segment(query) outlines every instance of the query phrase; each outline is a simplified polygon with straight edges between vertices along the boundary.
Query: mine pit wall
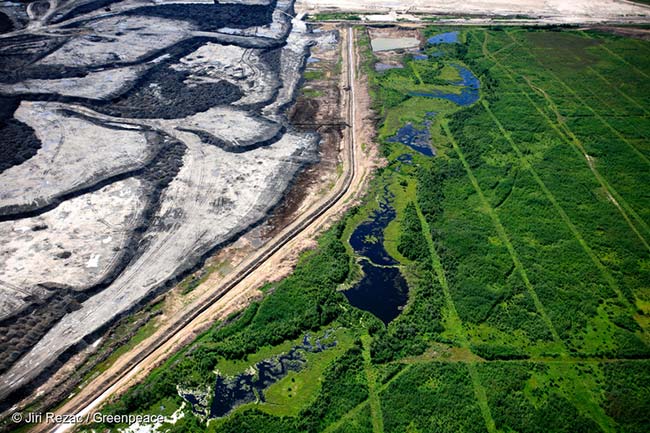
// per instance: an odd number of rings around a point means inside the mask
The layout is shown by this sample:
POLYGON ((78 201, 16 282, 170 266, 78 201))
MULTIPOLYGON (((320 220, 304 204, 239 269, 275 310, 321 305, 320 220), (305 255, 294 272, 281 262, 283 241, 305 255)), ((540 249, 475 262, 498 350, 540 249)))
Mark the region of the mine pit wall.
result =
MULTIPOLYGON (((100 175, 96 178, 92 178, 82 184, 77 186, 54 197, 50 200, 40 202, 36 201, 23 205, 18 205, 0 206, 0 222, 11 221, 35 217, 54 209, 62 203, 68 200, 90 193, 95 192, 113 183, 130 178, 141 176, 147 172, 161 157, 161 153, 162 149, 170 150, 169 146, 160 144, 161 141, 167 140, 171 137, 159 137, 165 135, 151 128, 143 127, 143 132, 149 133, 147 140, 148 144, 151 148, 151 155, 142 167, 131 169, 127 169, 120 173, 106 177, 100 175)), ((102 127, 113 129, 123 129, 105 124, 101 124, 102 127)))
MULTIPOLYGON (((117 322, 139 310, 161 294, 177 284, 187 275, 194 272, 202 267, 207 259, 211 257, 219 250, 231 244, 238 238, 263 222, 278 209, 281 207, 287 195, 292 190, 304 169, 309 165, 317 162, 317 157, 315 153, 312 158, 302 160, 301 167, 295 171, 294 176, 282 185, 272 185, 267 186, 267 192, 275 196, 274 204, 264 211, 264 216, 252 224, 242 229, 228 240, 211 248, 193 260, 188 261, 183 267, 178 269, 176 274, 164 284, 149 292, 141 301, 103 325, 69 348, 59 355, 56 360, 26 385, 19 388, 9 394, 4 393, 0 407, 0 412, 6 411, 13 405, 30 396, 38 387, 44 383, 72 357, 87 347, 111 329, 117 322)), ((295 101, 299 86, 295 86, 291 94, 291 99, 282 106, 282 111, 286 111, 295 101)), ((306 66, 306 59, 309 55, 309 45, 306 45, 302 54, 302 61, 299 68, 301 76, 306 66)), ((102 291, 99 285, 91 292, 85 294, 102 291)), ((317 134, 313 134, 312 139, 315 144, 318 140, 317 134)), ((159 196, 162 190, 155 191, 159 196)), ((124 261, 123 266, 127 265, 129 261, 124 261)), ((109 284, 102 284, 103 288, 109 284)), ((119 275, 118 270, 114 274, 119 275)), ((302 83, 302 79, 298 82, 302 83)))
MULTIPOLYGON (((167 280, 166 283, 149 292, 140 302, 110 320, 59 355, 54 362, 47 367, 38 375, 25 385, 12 392, 1 397, 0 412, 4 415, 8 410, 33 394, 39 387, 45 383, 74 356, 91 345, 100 338, 105 336, 117 323, 145 307, 161 295, 178 284, 187 276, 202 268, 207 260, 212 257, 220 250, 232 244, 239 238, 266 221, 266 217, 271 216, 282 204, 287 195, 293 188, 301 173, 307 166, 318 162, 317 155, 310 161, 305 161, 300 169, 296 170, 294 176, 284 185, 270 184, 267 189, 268 193, 278 196, 275 204, 265 212, 265 217, 258 220, 235 234, 228 240, 215 246, 198 257, 196 261, 188 260, 175 276, 167 280)), ((65 398, 77 383, 71 383, 68 390, 61 392, 57 389, 61 398, 65 398)), ((319 140, 317 134, 313 134, 314 144, 319 140)), ((49 402, 49 407, 55 406, 59 401, 49 402)), ((75 302, 75 309, 81 305, 75 302)), ((98 289, 93 294, 102 290, 98 289)), ((90 296, 84 296, 85 300, 90 296)), ((49 307, 44 306, 45 311, 49 307)), ((124 266, 129 265, 127 261, 124 266)), ((102 361, 97 359, 97 363, 102 361)))
MULTIPOLYGON (((298 132, 317 132, 320 138, 319 151, 323 152, 325 160, 306 168, 299 173, 277 210, 269 220, 269 226, 263 237, 270 237, 279 232, 283 225, 290 222, 306 197, 304 193, 320 176, 323 171, 336 171, 340 144, 343 139, 343 123, 335 124, 337 121, 342 122, 340 118, 340 95, 339 82, 337 81, 335 91, 328 93, 325 99, 337 108, 334 113, 320 106, 323 98, 300 98, 294 97, 287 109, 289 121, 298 132), (331 124, 316 125, 325 118, 331 124), (321 166, 328 161, 329 166, 321 166)), ((295 89, 302 89, 307 82, 304 77, 304 71, 308 65, 306 61, 302 68, 301 78, 295 89)), ((337 31, 329 30, 335 34, 336 46, 340 45, 340 37, 337 31)), ((311 32, 315 26, 308 24, 308 28, 311 32)), ((313 53, 310 51, 306 59, 313 53)))
MULTIPOLYGON (((146 167, 110 178, 83 189, 71 193, 44 208, 34 211, 11 215, 11 221, 34 216, 56 207, 60 203, 71 198, 81 196, 87 193, 96 191, 114 182, 133 177, 138 177, 146 181, 146 191, 144 195, 145 210, 141 214, 137 224, 132 230, 132 234, 128 236, 126 245, 122 247, 117 264, 108 271, 97 284, 82 290, 42 284, 43 289, 50 291, 51 295, 40 300, 41 302, 29 304, 14 314, 1 320, 0 327, 3 331, 0 337, 1 348, 0 374, 5 373, 17 359, 32 348, 48 330, 66 314, 81 308, 83 302, 108 287, 143 250, 142 238, 160 206, 160 195, 179 170, 185 150, 185 145, 168 137, 161 137, 166 143, 158 145, 158 150, 146 167), (28 332, 27 342, 24 337, 18 342, 29 344, 17 346, 5 338, 9 335, 28 332), (27 325, 31 316, 44 317, 48 326, 43 326, 43 322, 37 322, 31 327, 27 325), (160 172, 165 173, 165 177, 158 176, 160 172)), ((3 215, 0 220, 5 220, 3 215)))
MULTIPOLYGON (((101 180, 91 180, 71 191, 65 193, 51 202, 47 203, 36 203, 26 206, 6 207, 0 210, 0 221, 7 221, 36 216, 54 208, 61 202, 99 189, 111 183, 124 179, 142 174, 143 169, 136 169, 101 180)), ((67 97, 54 94, 27 94, 2 97, 2 116, 4 120, 10 120, 13 113, 22 100, 56 100, 66 103, 81 103, 96 109, 102 102, 83 98, 67 97)), ((215 38, 193 37, 179 43, 172 47, 171 52, 176 55, 168 55, 169 59, 155 69, 160 69, 176 60, 193 48, 215 38)), ((234 27, 240 27, 252 24, 261 24, 266 22, 273 13, 274 1, 266 5, 259 6, 255 13, 248 14, 252 21, 234 27), (264 14, 258 13, 264 9, 264 14)), ((64 69, 56 68, 60 71, 66 71, 61 76, 84 74, 90 68, 86 68, 70 73, 70 67, 64 69)), ((280 40, 273 40, 269 39, 261 45, 269 47, 277 47, 284 43, 280 40)), ((141 85, 140 81, 147 78, 146 72, 141 78, 130 85, 131 90, 141 85)), ((45 56, 61 46, 63 42, 51 47, 43 53, 41 57, 45 56)), ((260 45, 255 41, 251 41, 251 38, 245 38, 246 45, 255 46, 260 45)), ((40 147, 39 143, 32 149, 27 149, 32 155, 40 147)), ((160 52, 156 51, 147 57, 153 59, 158 57, 160 52)), ((22 143, 30 143, 37 140, 31 140, 20 137, 22 143)), ((229 7, 238 13, 239 5, 230 5, 229 7)), ((137 64, 148 59, 144 58, 130 63, 137 64)), ((268 140, 260 145, 269 144, 275 140, 268 140)), ((118 63, 111 63, 108 67, 116 67, 118 63)), ((86 297, 82 296, 78 301, 83 301, 86 297)), ((245 10, 250 10, 249 6, 244 6, 245 10)), ((89 294, 98 290, 89 290, 89 294)), ((8 165, 15 165, 15 161, 8 165)), ((5 83, 7 77, 3 76, 5 83)), ((107 65, 101 65, 102 69, 107 65)), ((27 130, 31 129, 25 125, 27 130)), ((20 76, 24 78, 24 73, 20 76)), ((52 72, 48 70, 48 74, 52 72)))

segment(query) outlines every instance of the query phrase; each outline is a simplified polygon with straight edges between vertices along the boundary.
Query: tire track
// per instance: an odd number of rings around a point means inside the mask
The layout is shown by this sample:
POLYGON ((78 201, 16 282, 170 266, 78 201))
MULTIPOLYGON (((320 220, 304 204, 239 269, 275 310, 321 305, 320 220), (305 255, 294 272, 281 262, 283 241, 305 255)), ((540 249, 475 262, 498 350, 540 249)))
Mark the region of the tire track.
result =
MULTIPOLYGON (((609 185, 596 168, 581 142, 577 138, 570 130, 565 129, 556 107, 549 100, 545 98, 558 119, 556 125, 547 115, 533 100, 530 95, 519 87, 510 70, 504 66, 488 51, 484 40, 484 55, 492 59, 496 65, 500 67, 519 90, 522 95, 528 100, 531 105, 557 134, 557 136, 571 146, 575 153, 583 159, 592 173, 607 195, 609 200, 617 209, 630 228, 636 235, 644 246, 650 251, 650 245, 631 220, 626 211, 621 205, 618 200, 624 203, 616 191, 609 185)), ((535 87, 528 83, 528 85, 533 91, 538 92, 535 87)), ((485 39, 489 38, 486 32, 485 39)), ((546 95, 542 90, 542 96, 546 95)))
MULTIPOLYGON (((214 304, 250 275, 300 233, 311 227, 316 220, 325 215, 332 206, 346 200, 354 181, 359 181, 355 165, 356 145, 355 111, 356 95, 353 29, 349 28, 347 54, 343 59, 347 64, 347 90, 348 105, 347 114, 350 126, 347 131, 346 170, 338 189, 334 190, 332 195, 326 199, 301 219, 297 220, 280 235, 261 248, 259 254, 245 265, 228 281, 199 303, 191 308, 175 322, 166 329, 159 338, 150 345, 142 348, 128 363, 127 367, 111 375, 86 394, 78 393, 75 398, 59 409, 59 413, 74 414, 83 416, 98 407, 146 366, 149 356, 154 363, 156 352, 187 328, 214 304)), ((52 431, 61 432, 69 430, 74 425, 64 424, 53 426, 43 424, 35 428, 35 431, 52 431)), ((166 351, 165 356, 172 355, 166 351)))
POLYGON ((536 292, 529 279, 526 271, 518 256, 500 219, 487 200, 471 168, 466 160, 462 151, 450 131, 446 121, 442 126, 443 131, 451 143, 459 158, 475 190, 479 197, 484 209, 491 218, 499 236, 506 247, 534 303, 537 311, 545 323, 552 335, 554 340, 562 350, 562 356, 565 356, 566 350, 564 343, 559 336, 536 292))
POLYGON ((597 268, 600 272, 607 283, 617 296, 620 301, 630 309, 634 308, 623 294, 614 278, 609 271, 598 258, 594 252, 589 246, 560 204, 557 199, 542 180, 532 165, 528 162, 523 154, 512 138, 509 132, 507 132, 501 123, 496 117, 490 108, 487 102, 483 100, 482 104, 486 111, 497 126, 504 138, 508 141, 522 163, 524 169, 528 169, 534 179, 570 231, 597 268))

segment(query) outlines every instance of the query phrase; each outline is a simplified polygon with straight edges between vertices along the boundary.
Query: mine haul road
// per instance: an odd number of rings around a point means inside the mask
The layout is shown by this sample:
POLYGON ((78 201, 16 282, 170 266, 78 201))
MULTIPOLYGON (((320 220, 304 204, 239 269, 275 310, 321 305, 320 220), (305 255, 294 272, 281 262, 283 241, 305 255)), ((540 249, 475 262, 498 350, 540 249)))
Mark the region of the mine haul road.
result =
MULTIPOLYGON (((314 236, 332 217, 346 207, 350 200, 357 197, 369 173, 368 166, 359 163, 357 156, 357 138, 358 132, 355 115, 361 117, 362 113, 356 111, 356 57, 353 28, 349 27, 342 35, 342 43, 347 46, 347 54, 342 56, 344 69, 346 73, 343 103, 348 126, 344 139, 343 158, 343 173, 331 191, 269 241, 257 252, 243 262, 227 276, 224 282, 188 307, 179 319, 164 329, 161 335, 149 344, 142 345, 125 355, 94 380, 68 399, 55 413, 75 416, 82 419, 96 410, 110 397, 127 389, 170 356, 191 341, 197 330, 205 328, 206 322, 213 320, 223 306, 216 302, 227 296, 235 298, 238 292, 245 292, 257 283, 253 278, 255 271, 272 259, 280 258, 291 248, 283 249, 300 235, 314 236)), ((36 432, 64 432, 76 427, 71 424, 56 425, 38 424, 31 429, 36 432)))

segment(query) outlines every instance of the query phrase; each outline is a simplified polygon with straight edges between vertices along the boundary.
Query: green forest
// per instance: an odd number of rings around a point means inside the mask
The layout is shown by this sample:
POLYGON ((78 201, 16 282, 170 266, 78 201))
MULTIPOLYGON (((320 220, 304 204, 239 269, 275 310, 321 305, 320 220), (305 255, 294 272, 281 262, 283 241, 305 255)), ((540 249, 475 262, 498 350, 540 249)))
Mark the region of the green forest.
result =
MULTIPOLYGON (((457 30, 458 42, 425 46, 419 59, 411 53, 395 54, 404 67, 377 72, 366 29, 355 29, 377 119, 377 140, 387 164, 378 170, 363 202, 320 238, 317 247, 302 256, 292 276, 264 288, 265 297, 210 329, 139 384, 103 409, 108 413, 183 413, 181 419, 163 426, 171 432, 521 432, 605 432, 646 433, 650 425, 650 124, 650 42, 600 32, 561 28, 444 28, 432 26, 422 30, 424 38, 457 30), (348 243, 353 230, 372 216, 386 190, 396 215, 384 232, 384 248, 394 258, 409 287, 408 301, 397 318, 386 325, 368 312, 351 307, 343 293, 363 278, 360 259, 348 243), (296 346, 306 334, 318 336, 335 335, 337 346, 305 355, 306 363, 268 386, 256 401, 241 404, 225 416, 210 420, 192 410, 182 390, 202 390, 209 400, 218 374, 233 377, 296 346), (436 153, 429 157, 393 139, 405 124, 423 129, 436 153), (452 102, 463 96, 459 73, 467 69, 481 82, 476 99, 467 105, 452 102)), ((92 425, 94 429, 124 427, 92 425)))

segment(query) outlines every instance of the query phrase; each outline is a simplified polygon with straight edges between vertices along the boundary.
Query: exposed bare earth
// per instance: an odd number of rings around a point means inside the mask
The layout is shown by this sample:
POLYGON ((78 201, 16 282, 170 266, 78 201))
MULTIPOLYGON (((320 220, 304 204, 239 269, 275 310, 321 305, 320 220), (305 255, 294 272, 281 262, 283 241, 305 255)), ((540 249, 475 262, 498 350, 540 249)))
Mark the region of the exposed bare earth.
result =
MULTIPOLYGON (((135 230, 141 214, 130 206, 134 198, 147 201, 152 187, 134 176, 70 199, 53 209, 45 208, 62 197, 113 176, 149 165, 163 137, 183 144, 182 164, 158 200, 154 225, 144 234, 146 249, 141 250, 108 290, 91 297, 80 310, 66 315, 2 379, 7 389, 21 386, 35 376, 30 366, 47 366, 74 342, 82 341, 93 332, 78 324, 81 318, 97 330, 200 260, 201 255, 263 218, 286 190, 293 176, 282 177, 313 160, 314 138, 305 133, 283 131, 283 112, 292 102, 299 77, 286 71, 300 70, 309 41, 294 30, 277 60, 283 73, 278 80, 262 55, 270 39, 286 38, 286 16, 276 9, 272 26, 203 31, 188 25, 172 36, 165 34, 166 19, 152 41, 138 41, 126 51, 129 41, 114 33, 106 46, 74 38, 39 61, 42 66, 75 63, 90 68, 115 59, 110 54, 118 52, 122 63, 142 60, 150 42, 164 49, 194 35, 212 39, 181 58, 170 68, 187 75, 185 83, 191 86, 226 82, 243 92, 236 102, 173 118, 162 114, 149 119, 123 117, 64 101, 65 108, 74 110, 78 116, 66 117, 56 102, 22 102, 15 118, 33 127, 44 145, 37 156, 0 174, 8 185, 25 178, 24 190, 39 193, 26 201, 20 189, 1 196, 6 202, 6 222, 0 223, 0 234, 11 242, 0 253, 8 258, 0 272, 1 317, 25 308, 32 296, 48 299, 41 283, 75 285, 82 291, 107 275, 121 256, 120 249, 135 230), (99 153, 86 171, 83 156, 74 156, 85 143, 101 140, 103 126, 117 145, 99 153), (57 172, 56 157, 74 160, 85 169, 76 170, 77 178, 57 172), (70 211, 88 233, 71 236, 61 213, 70 211), (66 254, 78 243, 85 244, 95 242, 99 248, 73 257, 66 254), (52 189, 34 187, 42 175, 57 179, 52 189), (31 273, 29 261, 50 260, 42 273, 31 273), (14 210, 35 209, 37 214, 11 219, 14 210), (114 197, 118 207, 98 209, 105 197, 114 197), (216 223, 215 215, 231 220, 231 226, 216 223), (243 48, 230 44, 248 39, 251 47, 243 48), (68 131, 55 142, 51 139, 57 130, 68 131), (260 109, 255 115, 245 110, 254 104, 260 109), (120 134, 131 144, 120 149, 120 134), (218 146, 204 146, 215 137, 220 141, 218 146), (39 126, 39 118, 56 119, 39 126), (74 52, 88 52, 88 56, 74 57, 74 52), (164 230, 175 226, 173 238, 164 230), (79 144, 66 145, 66 141, 78 139, 79 144), (49 161, 55 170, 41 168, 49 161), (31 181, 28 173, 39 173, 31 181)), ((379 160, 375 147, 371 145, 374 131, 364 77, 357 77, 353 111, 343 97, 343 117, 352 111, 351 123, 356 145, 355 172, 346 194, 275 252, 264 258, 259 246, 266 236, 274 236, 266 245, 273 245, 341 188, 342 178, 328 178, 324 169, 319 183, 310 183, 307 176, 298 181, 314 187, 303 199, 285 203, 286 209, 262 231, 255 231, 222 254, 237 253, 239 257, 229 257, 228 270, 213 273, 190 297, 182 300, 169 314, 160 329, 132 353, 125 355, 63 406, 60 413, 86 412, 138 381, 175 351, 192 341, 198 333, 260 296, 259 286, 289 274, 300 251, 313 245, 314 236, 354 203, 379 160), (174 324, 173 315, 183 315, 212 299, 219 298, 179 331, 168 335, 174 324), (239 282, 229 286, 245 268, 258 261, 258 267, 239 282), (321 190, 327 178, 336 183, 329 192, 321 190), (144 358, 139 357, 154 345, 156 349, 144 358)), ((492 1, 396 2, 392 1, 300 0, 296 8, 307 12, 350 11, 377 14, 363 18, 372 21, 393 21, 407 16, 419 21, 417 14, 450 14, 475 18, 446 20, 466 24, 493 22, 494 17, 520 17, 532 23, 621 23, 650 21, 649 7, 616 0, 523 2, 511 3, 492 1)), ((27 95, 39 91, 92 99, 93 80, 103 83, 98 89, 99 99, 123 94, 125 84, 156 65, 156 57, 134 66, 116 67, 112 76, 96 70, 81 78, 36 79, 0 84, 0 93, 27 95)), ((127 30, 143 21, 99 19, 92 30, 106 36, 116 28, 127 30)), ((166 96, 154 86, 148 90, 163 102, 166 96)), ((45 17, 36 17, 31 26, 41 28, 45 17)), ((126 11, 142 4, 134 0, 123 7, 126 11)), ((72 366, 59 371, 58 378, 64 377, 72 366)))
POLYGON ((278 203, 301 168, 316 161, 317 135, 290 129, 285 112, 293 101, 313 37, 298 19, 291 23, 292 2, 169 3, 159 4, 137 0, 125 0, 108 9, 77 11, 78 3, 51 2, 12 17, 25 26, 0 35, 1 122, 3 146, 30 145, 23 161, 6 160, 0 174, 0 232, 2 239, 0 270, 0 326, 3 335, 0 356, 0 398, 3 411, 22 398, 22 389, 52 376, 61 363, 93 341, 115 321, 148 301, 201 262, 203 258, 264 219, 278 203), (99 93, 88 97, 95 84, 99 93))
MULTIPOLYGON (((312 245, 314 237, 357 201, 378 162, 376 149, 372 144, 373 128, 369 118, 369 98, 363 81, 357 80, 350 93, 351 98, 345 98, 342 108, 352 127, 345 141, 346 145, 343 149, 344 173, 353 173, 353 177, 341 176, 332 191, 310 206, 291 224, 266 244, 271 247, 298 226, 326 203, 331 202, 332 197, 338 197, 335 201, 307 225, 283 244, 282 248, 267 257, 256 270, 227 291, 192 321, 168 338, 148 356, 134 365, 133 360, 137 358, 137 353, 130 353, 120 359, 110 368, 69 400, 60 408, 59 412, 84 414, 92 410, 110 397, 118 394, 134 384, 178 349, 190 342, 203 330, 249 303, 251 299, 260 296, 259 287, 266 282, 275 280, 287 274, 300 251, 312 245), (354 152, 353 167, 348 164, 350 152, 354 152), (114 383, 109 378, 115 375, 119 378, 114 383), (347 117, 353 113, 355 118, 347 117), (105 385, 112 382, 110 388, 105 385), (364 142, 365 151, 361 149, 364 142)), ((197 290, 206 294, 194 302, 191 307, 200 303, 217 292, 243 268, 256 261, 266 248, 246 259, 225 278, 210 278, 197 290)), ((160 338, 161 330, 140 345, 138 351, 160 338)), ((347 37, 342 43, 347 47, 347 37)), ((343 69, 347 76, 347 64, 343 69)))
POLYGON ((549 0, 543 1, 531 0, 511 1, 489 0, 444 0, 440 1, 416 0, 298 0, 296 6, 297 10, 310 13, 339 11, 368 13, 379 15, 368 19, 378 21, 395 21, 400 14, 422 14, 464 16, 507 17, 524 16, 535 19, 537 23, 590 23, 613 22, 645 22, 650 20, 650 10, 648 6, 621 0, 549 0), (390 16, 390 11, 397 15, 390 16))

